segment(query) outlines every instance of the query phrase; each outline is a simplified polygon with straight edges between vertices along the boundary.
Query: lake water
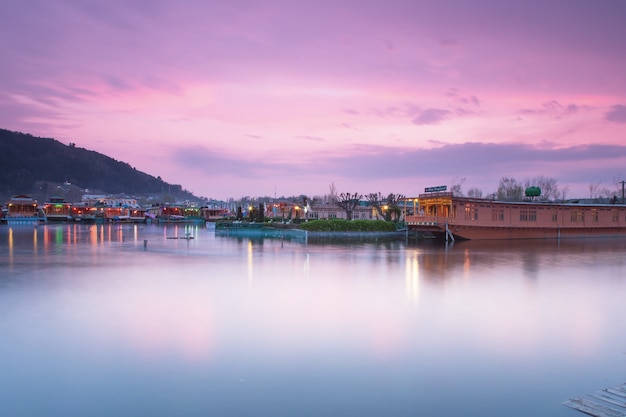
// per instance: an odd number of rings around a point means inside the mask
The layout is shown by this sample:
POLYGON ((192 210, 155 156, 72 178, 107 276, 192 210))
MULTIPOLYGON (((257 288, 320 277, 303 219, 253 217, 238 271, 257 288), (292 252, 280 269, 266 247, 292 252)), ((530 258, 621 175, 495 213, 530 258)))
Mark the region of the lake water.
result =
POLYGON ((343 243, 219 236, 202 226, 115 225, 71 225, 0 227, 0 415, 13 417, 64 416, 529 416, 583 416, 561 404, 564 400, 626 382, 626 240, 459 242, 450 245, 404 240, 343 243))

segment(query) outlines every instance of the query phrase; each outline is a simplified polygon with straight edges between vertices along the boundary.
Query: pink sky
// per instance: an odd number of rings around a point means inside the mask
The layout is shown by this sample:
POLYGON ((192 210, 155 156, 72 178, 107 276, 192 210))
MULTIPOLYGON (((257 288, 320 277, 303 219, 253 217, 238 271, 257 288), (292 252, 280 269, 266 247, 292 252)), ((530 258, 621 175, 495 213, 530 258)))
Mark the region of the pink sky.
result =
POLYGON ((116 0, 104 2, 77 0, 26 0, 5 5, 0 16, 0 127, 56 139, 111 156, 170 183, 180 184, 197 195, 215 198, 275 195, 326 195, 332 182, 340 192, 419 194, 426 187, 463 181, 463 191, 476 187, 486 194, 495 191, 501 176, 513 177, 521 181, 539 176, 555 177, 571 198, 588 196, 590 183, 615 192, 616 182, 626 179, 626 4, 623 0, 528 0, 520 3, 497 0, 398 1, 342 0, 307 2, 296 1, 116 0))

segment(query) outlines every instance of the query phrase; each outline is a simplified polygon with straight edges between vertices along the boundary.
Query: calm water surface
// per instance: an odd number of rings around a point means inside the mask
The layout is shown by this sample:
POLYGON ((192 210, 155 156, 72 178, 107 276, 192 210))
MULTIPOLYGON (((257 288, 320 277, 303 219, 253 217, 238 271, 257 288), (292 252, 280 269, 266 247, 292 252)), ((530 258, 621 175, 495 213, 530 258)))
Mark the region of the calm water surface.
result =
POLYGON ((341 243, 217 236, 210 230, 197 226, 73 225, 20 226, 0 226, 0 414, 4 416, 384 416, 582 416, 562 405, 562 401, 626 381, 626 240, 495 242, 459 242, 447 247, 426 242, 385 241, 341 243), (171 239, 188 235, 195 239, 171 239))

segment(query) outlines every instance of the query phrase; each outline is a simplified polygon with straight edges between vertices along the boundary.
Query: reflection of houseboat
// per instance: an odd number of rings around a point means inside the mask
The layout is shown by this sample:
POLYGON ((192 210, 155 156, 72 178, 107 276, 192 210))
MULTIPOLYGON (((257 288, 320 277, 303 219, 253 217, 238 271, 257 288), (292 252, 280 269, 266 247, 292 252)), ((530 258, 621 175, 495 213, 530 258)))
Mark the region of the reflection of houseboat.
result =
POLYGON ((43 205, 43 209, 49 222, 57 222, 62 221, 66 222, 72 220, 71 212, 72 204, 65 202, 62 197, 51 197, 49 202, 43 205))
POLYGON ((457 197, 448 192, 425 193, 413 202, 416 206, 413 214, 405 216, 409 230, 427 233, 447 239, 535 239, 605 237, 626 236, 626 206, 615 204, 591 204, 529 201, 521 202, 513 202, 461 197, 457 197))
POLYGON ((6 218, 6 222, 9 224, 34 224, 46 222, 46 216, 43 210, 39 208, 37 202, 27 195, 17 195, 12 198, 7 207, 6 218))

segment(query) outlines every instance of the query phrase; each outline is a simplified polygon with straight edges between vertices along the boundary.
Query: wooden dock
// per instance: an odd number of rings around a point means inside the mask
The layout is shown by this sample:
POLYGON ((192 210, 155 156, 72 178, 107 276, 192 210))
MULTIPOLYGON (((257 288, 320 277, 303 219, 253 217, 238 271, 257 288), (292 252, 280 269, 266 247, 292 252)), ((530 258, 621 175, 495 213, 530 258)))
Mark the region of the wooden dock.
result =
POLYGON ((606 388, 600 391, 577 398, 571 399, 563 403, 566 406, 574 409, 586 414, 597 417, 626 417, 626 382, 625 384, 610 388, 606 388))

